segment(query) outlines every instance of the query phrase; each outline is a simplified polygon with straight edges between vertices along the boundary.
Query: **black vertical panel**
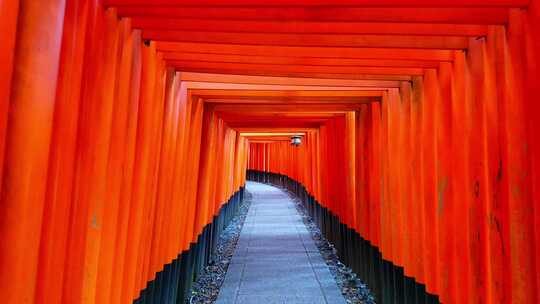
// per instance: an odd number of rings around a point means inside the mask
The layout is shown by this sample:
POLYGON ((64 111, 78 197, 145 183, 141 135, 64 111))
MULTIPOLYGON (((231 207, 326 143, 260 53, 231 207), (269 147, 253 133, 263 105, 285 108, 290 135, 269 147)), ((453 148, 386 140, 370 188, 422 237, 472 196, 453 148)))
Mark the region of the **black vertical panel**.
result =
POLYGON ((431 304, 438 304, 440 303, 438 297, 438 296, 431 294, 428 293, 426 297, 426 303, 431 304))
POLYGON ((388 261, 383 259, 384 275, 383 296, 383 303, 394 303, 394 297, 393 270, 393 264, 388 261))
POLYGON ((416 288, 415 283, 413 278, 406 276, 405 277, 404 281, 405 285, 405 291, 404 289, 405 294, 404 299, 405 299, 404 303, 409 304, 414 304, 418 303, 417 299, 416 298, 416 288))
POLYGON ((183 304, 186 298, 188 293, 187 289, 188 269, 191 258, 191 252, 192 254, 191 248, 182 253, 182 258, 179 271, 178 286, 177 298, 176 304, 183 304))
POLYGON ((175 304, 178 296, 178 289, 180 272, 181 264, 183 254, 179 254, 173 263, 173 270, 171 273, 171 279, 169 291, 169 295, 166 298, 166 304, 175 304))
POLYGON ((425 286, 424 284, 417 284, 415 285, 416 289, 415 294, 416 300, 418 304, 426 304, 426 298, 427 296, 425 286))
POLYGON ((382 290, 384 285, 383 280, 383 261, 381 252, 377 248, 372 246, 370 249, 372 258, 373 259, 372 263, 373 271, 373 292, 376 299, 382 299, 382 290))
POLYGON ((394 269, 394 274, 395 294, 394 293, 395 302, 399 304, 403 304, 405 299, 404 283, 405 279, 404 270, 403 268, 399 266, 395 266, 394 269))
POLYGON ((167 293, 170 283, 171 279, 172 263, 170 263, 165 265, 164 269, 156 287, 156 299, 155 303, 165 303, 166 301, 166 297, 167 293))

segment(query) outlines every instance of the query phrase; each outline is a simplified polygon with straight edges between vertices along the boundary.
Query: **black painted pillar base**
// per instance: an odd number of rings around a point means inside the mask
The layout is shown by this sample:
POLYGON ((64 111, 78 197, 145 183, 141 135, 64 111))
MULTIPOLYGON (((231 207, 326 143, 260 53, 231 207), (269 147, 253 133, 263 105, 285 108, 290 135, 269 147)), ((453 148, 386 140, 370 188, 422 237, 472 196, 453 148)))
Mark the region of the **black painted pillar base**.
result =
POLYGON ((238 212, 244 196, 244 188, 240 188, 221 208, 218 214, 214 216, 213 221, 205 226, 202 232, 198 237, 196 242, 191 244, 189 249, 184 251, 178 255, 176 259, 165 265, 161 271, 157 273, 155 279, 148 282, 146 288, 140 292, 140 296, 133 302, 137 304, 159 303, 174 304, 184 304, 191 293, 191 289, 194 282, 205 268, 211 261, 212 254, 217 246, 217 242, 221 233, 229 224, 233 218, 238 212))

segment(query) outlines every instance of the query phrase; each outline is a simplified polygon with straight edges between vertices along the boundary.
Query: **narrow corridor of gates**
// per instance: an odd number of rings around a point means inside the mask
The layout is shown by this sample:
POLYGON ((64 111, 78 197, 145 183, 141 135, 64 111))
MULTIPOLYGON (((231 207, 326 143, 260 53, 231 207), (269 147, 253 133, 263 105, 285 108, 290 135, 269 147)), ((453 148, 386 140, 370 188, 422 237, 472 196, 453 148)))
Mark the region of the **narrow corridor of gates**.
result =
POLYGON ((247 179, 286 187, 298 196, 323 233, 336 247, 339 257, 369 285, 379 303, 540 304, 540 13, 539 0, 0 0, 0 302, 10 304, 162 304, 184 304, 202 272, 211 264, 217 239, 239 209, 247 179))

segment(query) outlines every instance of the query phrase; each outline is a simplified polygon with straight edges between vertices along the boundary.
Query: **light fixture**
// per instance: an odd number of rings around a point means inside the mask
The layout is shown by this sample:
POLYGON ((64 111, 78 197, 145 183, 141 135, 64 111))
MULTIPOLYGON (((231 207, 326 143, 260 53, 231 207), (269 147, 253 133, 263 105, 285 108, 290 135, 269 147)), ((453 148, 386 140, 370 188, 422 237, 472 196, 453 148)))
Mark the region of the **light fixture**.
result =
POLYGON ((299 135, 295 135, 291 137, 291 145, 294 146, 299 147, 302 142, 302 137, 299 135))

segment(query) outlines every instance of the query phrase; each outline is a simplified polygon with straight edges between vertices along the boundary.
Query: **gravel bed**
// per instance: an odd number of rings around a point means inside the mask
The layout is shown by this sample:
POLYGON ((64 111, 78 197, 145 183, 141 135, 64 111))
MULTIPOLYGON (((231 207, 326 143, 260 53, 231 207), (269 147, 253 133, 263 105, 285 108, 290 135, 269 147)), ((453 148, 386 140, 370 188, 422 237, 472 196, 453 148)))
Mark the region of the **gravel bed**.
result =
POLYGON ((323 236, 320 230, 312 218, 308 215, 307 211, 299 199, 298 199, 290 191, 289 194, 293 200, 298 211, 302 217, 305 225, 311 233, 316 245, 329 268, 336 281, 336 282, 347 302, 353 304, 376 304, 375 299, 368 287, 357 276, 352 270, 352 269, 341 263, 337 255, 337 252, 333 245, 323 236))
POLYGON ((240 207, 239 212, 232 220, 228 227, 221 234, 215 251, 212 256, 210 264, 206 267, 204 271, 193 285, 192 292, 186 303, 193 304, 205 304, 214 303, 218 297, 220 288, 224 280, 230 262, 233 255, 251 202, 252 196, 247 190, 244 194, 244 199, 240 207))

